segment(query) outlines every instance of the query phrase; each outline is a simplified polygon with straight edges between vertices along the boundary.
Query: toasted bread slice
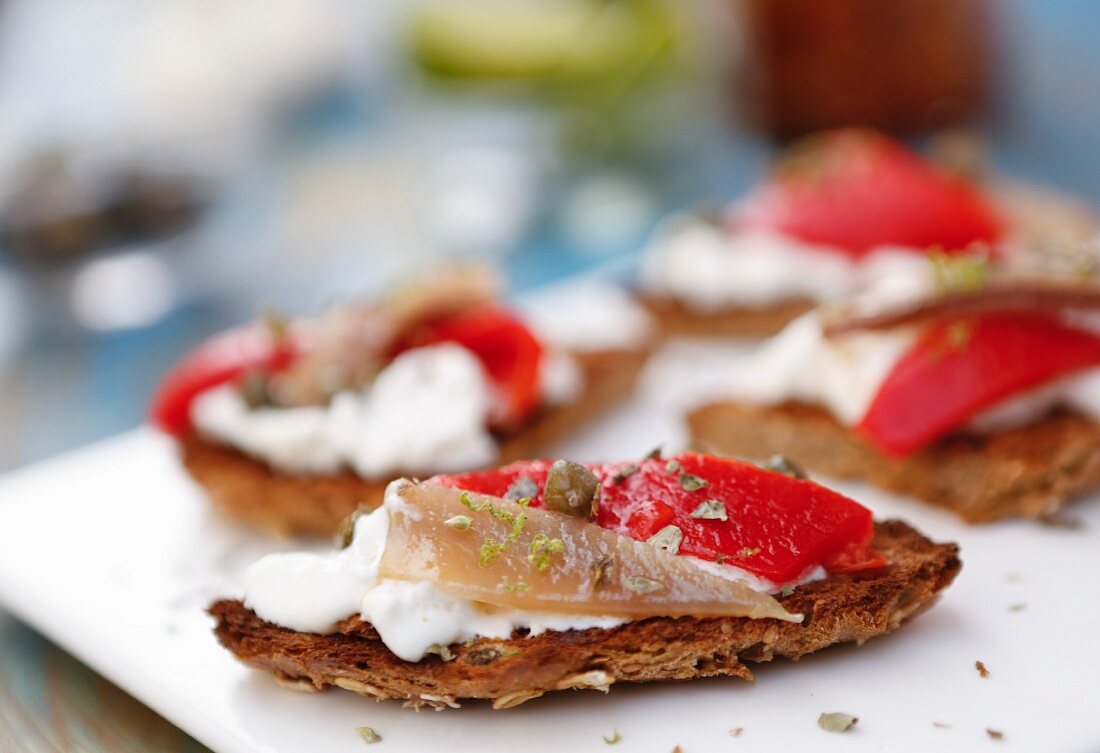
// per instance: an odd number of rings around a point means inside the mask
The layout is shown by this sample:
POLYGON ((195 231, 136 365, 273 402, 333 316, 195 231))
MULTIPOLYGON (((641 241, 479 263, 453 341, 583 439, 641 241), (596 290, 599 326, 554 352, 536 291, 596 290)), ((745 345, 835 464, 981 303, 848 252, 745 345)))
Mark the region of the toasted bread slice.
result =
MULTIPOLYGON (((294 474, 280 471, 233 448, 212 442, 192 433, 180 441, 183 462, 187 470, 204 488, 216 506, 242 522, 279 536, 296 535, 327 536, 334 533, 342 520, 361 505, 373 507, 378 505, 391 478, 367 479, 350 472, 322 475, 294 474)), ((545 409, 519 431, 500 440, 500 456, 492 464, 505 464, 521 458, 537 457, 544 448, 574 430, 630 393, 647 357, 648 352, 637 350, 614 350, 579 354, 575 355, 584 375, 584 392, 577 400, 545 409)))
POLYGON ((874 545, 891 562, 886 568, 861 575, 833 575, 776 597, 787 610, 805 615, 802 624, 767 619, 729 618, 652 618, 627 623, 615 628, 543 633, 529 638, 515 633, 510 639, 479 639, 451 646, 454 660, 444 661, 435 654, 415 663, 400 660, 384 646, 371 625, 353 616, 341 622, 335 635, 304 634, 263 621, 239 600, 219 600, 208 610, 217 620, 215 631, 220 642, 248 665, 274 673, 279 681, 307 690, 337 686, 379 699, 400 699, 413 706, 456 706, 460 698, 492 699, 494 709, 509 708, 553 690, 590 688, 604 690, 616 682, 651 682, 731 675, 750 680, 754 677, 746 662, 770 661, 773 657, 798 658, 833 644, 862 641, 891 631, 932 604, 938 593, 951 584, 961 566, 956 545, 933 543, 902 521, 876 523, 874 545))
POLYGON ((888 458, 822 408, 795 402, 772 406, 722 402, 699 407, 686 418, 695 444, 709 451, 753 459, 782 454, 811 470, 839 478, 859 479, 949 508, 969 522, 984 522, 1013 517, 1042 517, 1053 513, 1074 496, 1100 487, 1100 424, 1078 413, 1060 410, 1030 424, 988 434, 956 433, 911 456, 901 459, 888 458))

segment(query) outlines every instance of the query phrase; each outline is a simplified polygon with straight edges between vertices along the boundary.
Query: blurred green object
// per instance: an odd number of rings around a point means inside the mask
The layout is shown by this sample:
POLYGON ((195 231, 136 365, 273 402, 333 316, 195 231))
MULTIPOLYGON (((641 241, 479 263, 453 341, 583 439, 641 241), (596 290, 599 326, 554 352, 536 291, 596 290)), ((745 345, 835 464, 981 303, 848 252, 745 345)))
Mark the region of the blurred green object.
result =
POLYGON ((541 111, 543 122, 552 126, 564 157, 581 157, 586 164, 606 159, 635 167, 667 151, 685 109, 684 100, 698 95, 708 77, 700 75, 701 68, 714 61, 702 56, 697 9, 671 0, 418 0, 409 15, 408 43, 411 60, 437 94, 465 99, 468 106, 484 110, 541 111))
POLYGON ((698 8, 670 0, 417 0, 409 11, 405 41, 414 79, 407 89, 410 115, 405 122, 431 122, 438 148, 431 161, 448 180, 434 189, 439 197, 425 214, 436 221, 435 242, 458 248, 494 248, 502 254, 540 236, 554 255, 603 256, 636 246, 664 198, 672 166, 686 164, 702 114, 712 77, 699 74, 715 59, 701 54, 698 8), (694 113, 685 124, 684 112, 694 113))
POLYGON ((424 0, 412 13, 410 36, 413 59, 422 69, 441 77, 460 79, 501 80, 581 88, 625 81, 633 82, 670 62, 673 45, 679 34, 680 22, 672 5, 660 0, 424 0))

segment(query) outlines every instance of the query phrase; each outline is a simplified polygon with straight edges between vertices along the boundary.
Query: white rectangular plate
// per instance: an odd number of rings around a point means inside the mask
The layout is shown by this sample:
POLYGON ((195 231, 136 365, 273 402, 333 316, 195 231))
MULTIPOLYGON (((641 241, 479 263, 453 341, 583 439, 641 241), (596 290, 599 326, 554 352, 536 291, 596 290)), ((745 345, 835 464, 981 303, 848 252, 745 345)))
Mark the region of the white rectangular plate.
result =
MULTIPOLYGON (((946 513, 855 485, 842 488, 883 516, 903 516, 933 538, 961 542, 964 571, 935 608, 891 635, 857 647, 836 647, 798 662, 780 661, 757 666, 755 684, 735 679, 613 688, 609 694, 567 691, 500 713, 479 702, 441 713, 403 709, 399 703, 376 703, 344 691, 302 695, 277 687, 267 675, 247 670, 216 644, 204 608, 215 596, 234 592, 241 569, 263 552, 297 545, 261 539, 214 516, 179 467, 170 441, 148 430, 140 430, 19 472, 0 481, 0 602, 141 700, 220 753, 336 753, 364 750, 354 728, 371 725, 385 738, 378 751, 552 751, 603 750, 602 736, 620 731, 619 751, 773 751, 976 750, 1074 752, 1100 749, 1100 660, 1098 578, 1100 571, 1100 500, 1085 501, 1071 511, 1085 523, 1082 530, 1058 530, 1025 521, 969 528, 946 513), (857 715, 858 726, 844 735, 819 730, 817 715, 834 710, 857 715), (982 659, 992 674, 982 680, 974 667, 982 659), (989 739, 987 727, 1004 732, 1003 741, 989 739), (745 729, 736 740, 728 734, 733 726, 745 729)), ((547 454, 584 459, 638 457, 657 443, 681 444, 680 408, 737 355, 737 349, 682 342, 664 351, 651 366, 639 395, 580 439, 547 454)))

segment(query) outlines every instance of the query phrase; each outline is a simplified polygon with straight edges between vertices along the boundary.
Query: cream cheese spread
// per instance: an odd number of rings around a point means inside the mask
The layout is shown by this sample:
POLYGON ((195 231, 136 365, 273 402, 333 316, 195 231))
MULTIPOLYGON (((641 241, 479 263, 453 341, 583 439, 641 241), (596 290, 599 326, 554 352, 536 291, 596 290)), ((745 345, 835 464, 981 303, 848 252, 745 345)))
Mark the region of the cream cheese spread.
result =
MULTIPOLYGON (((859 332, 828 338, 822 334, 821 314, 815 311, 798 318, 735 367, 726 383, 725 394, 735 400, 756 404, 775 405, 791 400, 819 406, 827 410, 843 425, 852 426, 860 422, 897 362, 915 341, 917 331, 910 327, 881 331, 859 332)), ((1090 369, 1033 390, 1011 396, 974 417, 966 427, 975 432, 992 432, 1030 423, 1056 407, 1068 407, 1100 420, 1100 369, 1090 369)))
POLYGON ((368 479, 401 473, 424 474, 463 470, 490 464, 497 455, 496 444, 487 427, 491 394, 484 370, 474 354, 457 345, 445 344, 411 350, 397 357, 365 390, 339 392, 327 406, 251 409, 234 386, 217 387, 197 397, 192 407, 192 420, 200 432, 282 469, 295 472, 330 473, 349 467, 368 479))
MULTIPOLYGON (((497 444, 487 428, 492 402, 491 385, 475 356, 459 345, 445 344, 411 350, 397 357, 363 390, 338 392, 327 406, 250 408, 234 385, 219 386, 199 395, 191 406, 191 419, 201 434, 236 448, 279 469, 297 473, 332 473, 349 468, 365 478, 391 477, 402 473, 424 475, 483 467, 497 458, 497 444)), ((535 298, 527 307, 532 325, 544 346, 539 373, 541 398, 548 405, 563 405, 574 401, 585 389, 585 375, 571 352, 639 348, 652 336, 652 324, 647 314, 620 289, 601 283, 585 283, 535 298)))
POLYGON ((928 266, 926 256, 912 249, 884 246, 856 259, 834 247, 812 244, 780 233, 758 230, 735 232, 690 216, 674 216, 661 224, 644 254, 640 271, 640 285, 648 292, 673 298, 687 308, 703 313, 715 312, 734 307, 763 307, 793 299, 809 299, 815 303, 836 300, 871 287, 881 278, 924 274, 928 266))

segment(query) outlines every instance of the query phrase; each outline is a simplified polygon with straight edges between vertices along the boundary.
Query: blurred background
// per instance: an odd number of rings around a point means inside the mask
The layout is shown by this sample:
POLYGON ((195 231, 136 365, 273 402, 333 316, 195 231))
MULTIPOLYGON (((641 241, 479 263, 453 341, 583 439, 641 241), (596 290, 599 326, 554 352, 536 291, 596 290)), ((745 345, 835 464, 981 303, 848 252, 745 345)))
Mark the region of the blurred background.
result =
POLYGON ((719 207, 751 183, 775 148, 796 135, 833 125, 870 124, 918 141, 951 133, 979 134, 996 166, 1100 202, 1100 48, 1095 43, 1100 26, 1092 0, 606 0, 1 0, 0 5, 0 468, 13 467, 137 425, 159 374, 200 338, 269 306, 302 313, 352 295, 367 294, 433 259, 457 255, 498 261, 518 292, 604 262, 635 256, 656 220, 674 209, 719 207))

